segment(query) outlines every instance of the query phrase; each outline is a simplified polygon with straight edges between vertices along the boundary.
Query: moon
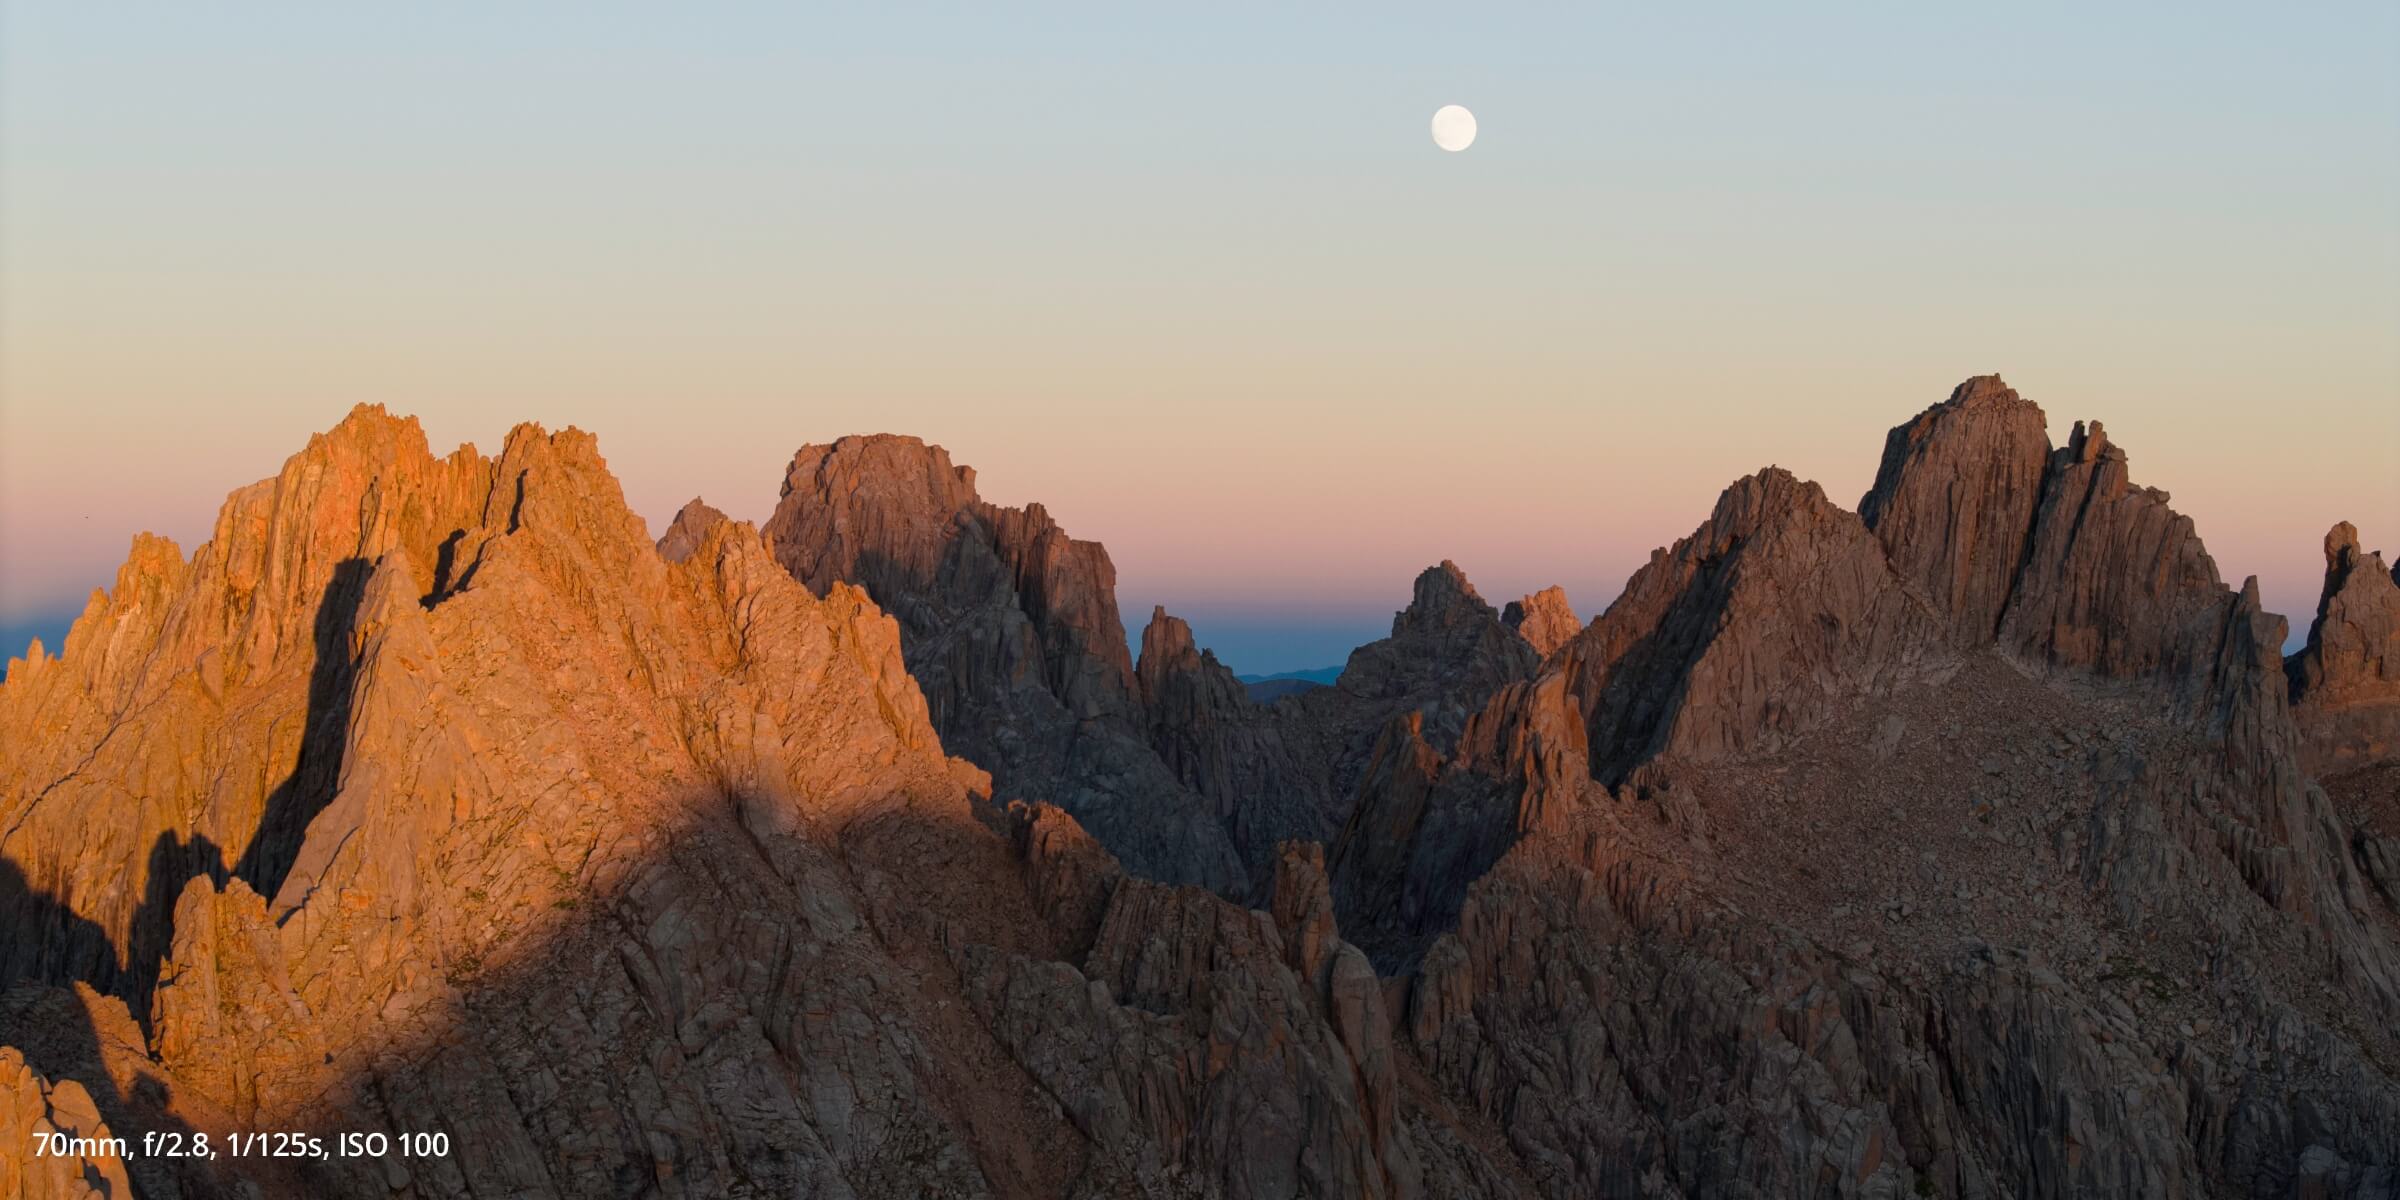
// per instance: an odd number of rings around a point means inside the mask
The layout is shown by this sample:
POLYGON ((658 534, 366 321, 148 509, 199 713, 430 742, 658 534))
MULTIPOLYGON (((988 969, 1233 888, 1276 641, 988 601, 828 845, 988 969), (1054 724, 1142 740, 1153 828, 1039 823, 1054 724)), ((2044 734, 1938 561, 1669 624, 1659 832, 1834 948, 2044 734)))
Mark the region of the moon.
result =
POLYGON ((1431 134, 1436 145, 1446 152, 1464 151, 1473 143, 1477 134, 1477 121, 1469 110, 1459 105, 1452 104, 1441 107, 1432 117, 1431 134))

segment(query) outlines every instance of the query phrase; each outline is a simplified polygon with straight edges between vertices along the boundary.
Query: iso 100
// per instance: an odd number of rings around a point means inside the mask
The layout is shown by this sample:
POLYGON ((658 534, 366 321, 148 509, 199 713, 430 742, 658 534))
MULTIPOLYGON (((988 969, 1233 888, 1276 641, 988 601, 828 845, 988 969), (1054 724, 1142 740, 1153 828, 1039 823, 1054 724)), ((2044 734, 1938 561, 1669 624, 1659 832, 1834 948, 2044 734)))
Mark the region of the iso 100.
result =
POLYGON ((335 1152, 342 1157, 446 1157, 449 1152, 449 1136, 443 1132, 408 1132, 387 1135, 381 1132, 352 1132, 339 1135, 335 1152))

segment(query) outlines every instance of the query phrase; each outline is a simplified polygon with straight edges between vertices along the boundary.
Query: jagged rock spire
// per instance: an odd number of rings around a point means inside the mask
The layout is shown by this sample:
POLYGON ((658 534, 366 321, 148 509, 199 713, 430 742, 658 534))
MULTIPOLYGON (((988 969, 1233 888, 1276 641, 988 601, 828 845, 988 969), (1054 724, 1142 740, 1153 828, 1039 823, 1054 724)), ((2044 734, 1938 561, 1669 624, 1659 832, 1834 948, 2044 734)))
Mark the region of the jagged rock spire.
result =
POLYGON ((1517 631, 1539 654, 1545 657, 1574 637, 1582 627, 1563 588, 1554 585, 1509 603, 1502 612, 1502 623, 1517 631))
POLYGON ((2312 769, 2331 772, 2400 759, 2400 584, 2380 554, 2364 551, 2354 525, 2341 521, 2324 538, 2326 570, 2321 599, 2304 648, 2286 663, 2294 708, 2312 769))
POLYGON ((1962 382, 1947 399, 1890 431, 1874 485, 1860 503, 1859 516, 1876 534, 1900 575, 1920 590, 1960 642, 1983 643, 1996 631, 2032 531, 2050 448, 2043 412, 1992 374, 1962 382))

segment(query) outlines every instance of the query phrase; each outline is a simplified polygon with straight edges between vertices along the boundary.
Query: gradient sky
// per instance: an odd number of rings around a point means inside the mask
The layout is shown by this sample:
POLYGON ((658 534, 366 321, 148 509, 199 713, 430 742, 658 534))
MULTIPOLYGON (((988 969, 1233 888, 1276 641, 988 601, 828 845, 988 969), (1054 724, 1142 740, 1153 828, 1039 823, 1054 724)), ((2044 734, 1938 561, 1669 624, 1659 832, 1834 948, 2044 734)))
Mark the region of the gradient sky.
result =
POLYGON ((1420 567, 1452 557, 1494 602, 1559 581, 1588 619, 1654 548, 1689 532, 1732 478, 1777 462, 1855 506, 1886 431, 1971 374, 1998 371, 2065 427, 2094 415, 2197 523, 2228 579, 2259 573, 2269 605, 2306 628, 2329 524, 2352 519, 2375 548, 2400 546, 2400 10, 2381 1, 2309 6, 1559 6, 1485 13, 1482 6, 711 7, 30 5, 0 9, 0 638, 57 630, 145 527, 195 545, 228 490, 264 475, 359 400, 421 415, 438 451, 465 440, 492 451, 516 420, 590 428, 654 530, 696 492, 739 517, 763 518, 794 447, 851 432, 901 430, 946 444, 996 502, 1044 501, 1071 532, 1108 543, 1131 619, 1163 601, 1243 671, 1321 666, 1384 627, 1420 567), (1466 154, 1436 151, 1426 121, 1449 102, 1473 108, 1482 133, 1466 154))

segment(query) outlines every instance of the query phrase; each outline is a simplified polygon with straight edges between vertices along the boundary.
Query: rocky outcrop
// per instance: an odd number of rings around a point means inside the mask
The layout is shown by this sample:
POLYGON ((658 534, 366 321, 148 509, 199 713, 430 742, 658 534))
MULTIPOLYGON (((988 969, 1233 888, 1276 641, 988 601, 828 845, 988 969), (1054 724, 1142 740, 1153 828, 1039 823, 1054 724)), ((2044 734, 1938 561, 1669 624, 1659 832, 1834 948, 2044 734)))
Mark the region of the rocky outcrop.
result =
POLYGON ((1484 601, 1454 563, 1445 561, 1422 572, 1415 581, 1410 606, 1395 615, 1390 637, 1354 650, 1334 690, 1342 696, 1383 708, 1369 730, 1405 710, 1423 713, 1428 737, 1439 747, 1453 745, 1468 716, 1482 707, 1490 695, 1506 684, 1532 676, 1540 658, 1532 645, 1500 620, 1500 614, 1484 601))
POLYGON ((1357 805, 1333 850, 1333 876, 1344 924, 1387 974, 1411 973, 1428 940, 1452 927, 1466 890, 1521 838, 1563 826, 1582 805, 1607 801, 1607 793, 1592 779, 1584 723, 1563 672, 1505 687, 1468 724, 1454 754, 1444 757, 1425 741, 1419 713, 1394 718, 1377 744, 1359 788, 1357 805))
POLYGON ((695 497, 677 512, 665 534, 655 543, 659 554, 669 562, 682 562, 698 550, 712 528, 729 520, 724 513, 695 497))
POLYGON ((1882 543, 1897 574, 1917 587, 1958 641, 1979 646, 1993 637, 2024 558, 2050 452, 2046 420, 2039 407, 2021 398, 1997 376, 1980 376, 1960 384, 1948 399, 1889 432, 1874 484, 1860 504, 1859 517, 1882 543))
POLYGON ((2260 896, 2242 864, 2193 832, 2228 816, 2185 813, 2226 783, 2194 787, 2191 725, 2165 714, 2131 722, 2115 701, 2074 697, 1987 657, 1964 664, 1939 692, 1886 696, 1769 751, 1702 768, 1663 760, 1636 786, 1552 813, 1470 889, 1454 926, 1424 950, 1408 1004, 1408 1039, 1432 1076, 1488 1114, 1511 1113, 1515 1149, 1549 1194, 2001 1194, 2136 1196, 2212 1190, 2281 1195, 2303 1178, 2330 1195, 2373 1195, 2390 1181, 2400 1090, 2384 1066, 2390 1040, 2351 1018, 2390 1007, 2370 991, 2332 1000, 2296 979, 2341 986, 2315 947, 2336 936, 2374 956, 2390 953, 2382 934, 2331 918, 2317 926, 2260 896), (2335 1109, 2345 1118, 2313 1127, 2306 1113, 2335 1109))
POLYGON ((0 687, 0 969, 0 1118, 125 1135, 377 1129, 447 1133, 449 1154, 201 1165, 91 1159, 58 1180, 185 1196, 1909 1196, 2389 1195, 2400 1180, 2400 964, 2388 763, 2310 777, 2310 722, 2371 687, 2388 571, 2338 536, 2317 635, 2285 674, 2282 621, 2218 581, 2195 535, 2092 425, 2040 467, 2038 504, 2024 508, 2031 408, 1989 379, 1895 431, 1863 519, 1777 468, 1735 483, 1694 535, 1653 556, 1607 613, 1544 655, 1532 597, 1507 620, 1445 562, 1333 685, 1262 706, 1163 609, 1127 651, 1105 556, 1040 513, 989 507, 938 450, 903 438, 854 439, 801 452, 768 535, 691 507, 653 544, 585 434, 520 427, 497 455, 431 456, 414 424, 365 408, 226 506, 216 537, 190 556, 146 538, 53 657, 31 656, 0 687))
POLYGON ((1534 648, 1537 655, 1545 657, 1572 639, 1582 628, 1562 587, 1552 586, 1509 603, 1502 612, 1502 623, 1517 632, 1534 648))
MULTIPOLYGON (((179 1197, 229 1197, 242 1195, 246 1180, 270 1195, 301 1194, 301 1181, 280 1162, 266 1161, 238 1165, 228 1160, 236 1124, 151 1058, 144 1034, 122 1002, 79 984, 67 989, 27 984, 0 995, 0 1050, 0 1062, 15 1053, 30 1074, 48 1079, 51 1095, 69 1097, 75 1121, 89 1122, 95 1113, 100 1131, 68 1135, 124 1138, 126 1153, 82 1155, 92 1170, 75 1172, 77 1182, 94 1186, 117 1174, 131 1181, 131 1193, 120 1182, 91 1194, 172 1200, 179 1197)), ((0 1195, 45 1194, 35 1182, 39 1171, 22 1176, 24 1192, 8 1189, 8 1167, 0 1165, 0 1195)), ((0 1162, 18 1148, 35 1149, 28 1140, 10 1136, 0 1143, 0 1162)), ((52 1155, 36 1154, 37 1165, 51 1166, 52 1155)))
MULTIPOLYGON (((71 702, 62 734, 94 742, 10 758, 12 947, 25 975, 56 983, 83 975, 145 1005, 146 1032, 118 1005, 107 1040, 139 1046, 133 1055, 59 1053, 74 1083, 42 1066, 19 1108, 54 1123, 96 1114, 127 1136, 196 1129, 442 1132, 451 1155, 227 1165, 233 1176, 166 1174, 157 1194, 410 1195, 1419 1195, 1421 1139, 1445 1178, 1507 1174, 1459 1139, 1491 1131, 1436 1099, 1404 1097, 1379 980, 1335 931, 1320 859, 1294 848, 1269 866, 1284 925, 1203 891, 1134 879, 1059 807, 989 808, 989 775, 945 753, 903 658, 901 629, 849 582, 804 588, 747 525, 708 521, 679 562, 652 545, 586 435, 519 428, 499 457, 424 455, 411 425, 365 409, 289 467, 273 521, 236 522, 195 561, 283 562, 323 541, 347 552, 286 589, 300 598, 338 588, 338 621, 295 622, 254 591, 240 621, 196 628, 152 615, 209 611, 217 577, 149 546, 70 638, 68 654, 0 687, 10 720, 55 719, 25 696, 71 702), (196 748, 174 732, 204 716, 228 637, 310 628, 316 686, 248 694, 250 703, 288 703, 325 778, 278 869, 111 859, 107 839, 54 840, 64 803, 94 829, 192 819, 116 779, 27 777, 51 760, 101 762, 120 741, 181 751, 221 774, 265 775, 272 741, 196 748), (167 936, 137 989, 118 932, 154 919, 167 936), (103 705, 130 662, 149 703, 103 705), (115 901, 150 893, 142 914, 117 921, 115 901), (433 538, 428 512, 464 523, 433 538), (90 1106, 60 1102, 107 1080, 90 1106)), ((1248 703, 1163 615, 1130 711, 1248 703)), ((1084 682, 1112 676, 1072 671, 1040 676, 1062 706, 1084 682)), ((106 1023, 53 1013, 35 1032, 106 1023)))
POLYGON ((2188 705, 2205 703, 2210 696, 2212 659, 2237 597, 2225 587, 2189 520, 2169 507, 2168 493, 2131 483, 2125 453, 2096 421, 2077 423, 2067 445, 2053 452, 2029 548, 1999 633, 2002 647, 2047 665, 2161 688, 2188 705))
MULTIPOLYGON (((944 755, 900 655, 899 630, 854 588, 835 584, 820 599, 795 583, 745 525, 716 524, 680 564, 657 554, 585 435, 519 428, 498 458, 424 456, 413 425, 363 410, 289 466, 277 488, 238 492, 216 542, 185 564, 147 549, 71 636, 68 656, 0 696, 10 720, 33 719, 29 697, 68 701, 93 743, 42 748, 74 761, 134 743, 172 766, 147 796, 88 773, 29 779, 47 759, 8 762, 22 905, 47 906, 31 927, 104 947, 88 960, 53 954, 27 964, 50 979, 115 958, 117 899, 172 890, 149 1042, 176 1087, 246 1128, 440 1130, 457 1140, 454 1158, 319 1163, 291 1195, 609 1194, 633 1178, 668 1181, 664 1194, 787 1194, 800 1189, 1042 1193, 1035 1152, 1066 1129, 986 1131, 973 1113, 1034 1111, 1023 1075, 983 1067, 957 992, 919 991, 913 972, 942 953, 914 923, 949 912, 1015 947, 1039 928, 1002 842, 971 815, 984 774, 944 755), (177 740, 221 693, 280 704, 308 754, 324 753, 325 791, 279 871, 153 875, 114 863, 108 838, 50 842, 33 835, 72 821, 95 831, 221 813, 171 786, 204 770, 238 781, 274 770, 277 744, 177 740), (229 655, 314 627, 309 670, 238 691, 229 655), (290 617, 279 604, 316 604, 337 586, 339 621, 290 617), (228 577, 251 585, 239 606, 222 599, 228 577)), ((133 993, 122 967, 95 980, 133 993)), ((227 826, 228 848, 256 843, 227 826)))
POLYGON ((133 1192, 125 1161, 132 1150, 106 1125, 89 1093, 72 1079, 55 1083, 29 1067, 22 1055, 12 1047, 0 1046, 0 1194, 32 1200, 73 1200, 131 1196, 133 1192))
POLYGON ((1604 782, 1620 781, 1637 765, 1665 754, 1702 762, 1771 747, 1820 720, 1845 698, 1891 689, 1922 667, 1936 622, 1927 607, 1902 587, 1879 542, 1859 518, 1832 505, 1818 486, 1773 467, 1727 488, 1707 523, 1636 572, 1621 596, 1562 655, 1587 716, 1593 768, 1604 782))
POLYGON ((1355 650, 1337 683, 1263 707, 1196 641, 1188 625, 1158 609, 1144 632, 1139 669, 1129 661, 1115 606, 1113 569, 1102 546, 1070 538, 1039 505, 1007 510, 981 501, 970 469, 953 465, 944 451, 911 438, 875 436, 803 448, 787 474, 782 499, 766 529, 781 563, 814 591, 840 580, 860 585, 900 620, 909 670, 922 684, 945 747, 992 772, 997 796, 1052 802, 1075 817, 1137 875, 1242 897, 1265 885, 1281 841, 1331 839, 1347 821, 1361 771, 1381 727, 1401 713, 1422 712, 1430 738, 1446 747, 1498 687, 1531 676, 1539 656, 1447 562, 1422 573, 1389 638, 1355 650))
POLYGON ((411 603, 437 604, 478 574, 493 540, 516 524, 524 461, 429 454, 416 424, 364 407, 288 461, 279 476, 233 493, 220 512, 212 538, 186 559, 171 541, 139 536, 111 591, 95 593, 67 638, 63 654, 12 674, 0 694, 0 728, 10 749, 0 780, 0 853, 22 877, 0 885, 0 926, 19 933, 0 942, 0 981, 85 979, 145 1011, 176 895, 192 876, 239 876, 261 892, 279 888, 310 821, 336 790, 352 683, 351 624, 375 560, 398 550, 426 567, 411 603))
POLYGON ((975 492, 973 469, 952 466, 945 451, 912 438, 883 435, 801 448, 787 472, 780 501, 765 528, 780 562, 814 592, 822 595, 836 582, 853 582, 887 601, 904 629, 940 632, 960 649, 956 658, 926 661, 922 682, 944 731, 987 707, 984 688, 1035 686, 1072 719, 1133 715, 1132 664, 1114 600, 1114 569, 1103 547, 1068 536, 1038 503, 1018 510, 985 504, 975 492), (986 664, 966 656, 985 642, 1026 657, 986 664))
POLYGON ((2276 1035, 2260 1025, 2209 1037, 2156 1011, 2172 983, 2141 983, 2133 998, 2062 975, 2035 956, 1969 941, 1923 968, 1868 962, 1738 918, 1731 928, 1692 905, 1641 894, 1635 879, 1564 864, 1510 861, 1477 889, 1455 935, 1436 945, 1415 990, 1408 1034, 1433 1077, 1493 1112, 1512 1112, 1516 1148, 1548 1195, 1725 1194, 2143 1196, 2231 1191, 2370 1196, 2389 1184, 2393 1097, 2387 1080, 2287 1013, 2284 1034, 2337 1083, 2255 1064, 2276 1035), (2311 1130, 2294 1117, 2340 1094, 2344 1118, 2311 1130), (2262 1093, 2264 1073, 2305 1088, 2293 1103, 2262 1093))
POLYGON ((945 451, 912 438, 875 436, 803 448, 795 457, 766 532, 783 567, 819 595, 841 582, 860 586, 900 622, 907 667, 922 689, 945 747, 991 772, 998 799, 1027 798, 1053 803, 1070 813, 1140 875, 1230 892, 1246 890, 1250 870, 1208 799, 1196 793, 1154 753, 1114 595, 1114 570, 1102 546, 1068 537, 1038 504, 1019 510, 984 504, 975 491, 973 470, 952 465, 945 451))
POLYGON ((1391 637, 1358 648, 1334 686, 1310 690, 1270 707, 1251 702, 1229 672, 1193 644, 1189 626, 1159 610, 1146 630, 1139 674, 1153 744, 1178 775, 1209 800, 1246 856, 1260 862, 1285 840, 1331 840, 1358 819, 1356 810, 1385 784, 1373 777, 1382 741, 1401 726, 1446 754, 1495 695, 1532 674, 1537 660, 1528 642, 1512 634, 1453 564, 1446 562, 1419 574, 1409 607, 1395 614, 1391 637))
POLYGON ((1295 749, 1285 734, 1289 719, 1250 698, 1249 690, 1211 653, 1198 647, 1188 624, 1157 607, 1144 631, 1136 675, 1148 743, 1175 777, 1205 801, 1245 863, 1263 882, 1276 847, 1288 839, 1315 840, 1326 837, 1328 804, 1322 774, 1295 749))
POLYGON ((1404 724, 1439 755, 1454 750, 1470 719, 1506 686, 1532 677, 1540 662, 1531 644, 1505 624, 1454 564, 1446 561, 1419 573, 1407 608, 1395 614, 1390 637, 1355 649, 1334 686, 1308 691, 1277 704, 1273 711, 1284 739, 1309 774, 1328 839, 1352 822, 1354 810, 1364 802, 1363 784, 1391 731, 1404 724))
POLYGON ((1488 1115, 1512 1114, 1513 1149, 1550 1194, 2153 1194, 2210 1190, 2374 1195, 2391 1184, 2400 1095, 2386 1065, 2396 1047, 2349 1014, 2395 1012, 2399 956, 2379 897, 2383 835, 2303 783, 2276 654, 2284 625, 2259 607, 2254 583, 2229 591, 2163 493, 2134 487, 2096 426, 2044 463, 2039 411, 1987 379, 1895 431, 1863 522, 1779 470, 1736 483, 1700 532, 1655 558, 1539 678, 1583 712, 1586 740, 1524 736, 1551 705, 1495 701, 1482 733, 1445 752, 1401 724, 1388 731, 1333 859, 1344 920, 1389 969, 1414 970, 1409 1038, 1431 1075, 1488 1115), (2065 730, 2106 728, 2115 741, 2044 770, 2026 751, 2065 730), (2195 948, 2233 946, 2197 997, 2185 990, 2195 948), (2353 1118, 2313 1128, 2301 1113, 2325 1104, 2353 1118))
POLYGON ((1224 1197, 1320 1196, 1411 1197, 1425 1194, 1413 1139, 1402 1122, 1397 1062, 1379 983, 1364 956, 1338 938, 1317 848, 1293 844, 1279 855, 1270 913, 1242 909, 1199 890, 1128 879, 1114 886, 1093 944, 1079 964, 1045 962, 976 946, 959 956, 971 1000, 1002 1042, 1063 1106, 1074 1126, 1145 1188, 1165 1188, 1180 1178, 1224 1197))
POLYGON ((2334 526, 2324 540, 2327 566, 2323 593, 2304 648, 2286 663, 2295 715, 2299 723, 2306 764, 2314 773, 2331 773, 2400 760, 2400 583, 2380 555, 2362 550, 2355 527, 2345 521, 2334 526))

